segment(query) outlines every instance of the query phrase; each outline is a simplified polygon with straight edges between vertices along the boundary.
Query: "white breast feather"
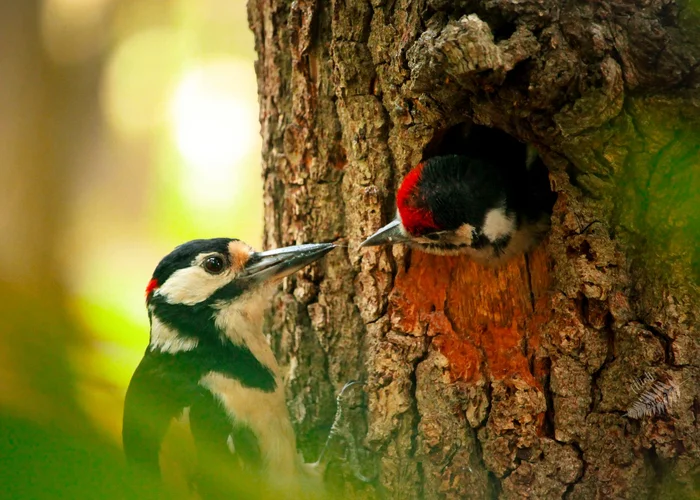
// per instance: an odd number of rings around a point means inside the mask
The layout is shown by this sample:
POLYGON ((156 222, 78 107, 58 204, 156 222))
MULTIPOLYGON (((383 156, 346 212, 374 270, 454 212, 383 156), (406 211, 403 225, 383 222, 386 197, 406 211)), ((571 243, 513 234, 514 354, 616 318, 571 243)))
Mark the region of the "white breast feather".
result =
POLYGON ((200 384, 212 392, 220 401, 232 419, 249 427, 257 437, 266 469, 280 478, 289 481, 297 474, 300 465, 296 447, 296 439, 285 400, 284 387, 281 380, 277 379, 277 387, 274 392, 266 392, 241 385, 240 381, 212 372, 202 378, 200 384))
POLYGON ((270 346, 262 332, 263 314, 270 300, 269 293, 257 293, 242 297, 231 303, 221 304, 214 317, 216 325, 225 335, 228 340, 237 345, 245 345, 257 359, 273 373, 277 384, 274 392, 265 392, 258 389, 243 386, 239 381, 214 372, 203 377, 200 384, 210 390, 221 402, 231 418, 248 426, 257 436, 266 468, 271 474, 269 480, 278 486, 293 486, 298 484, 301 472, 308 476, 296 449, 296 438, 286 403, 285 390, 278 364, 270 346))

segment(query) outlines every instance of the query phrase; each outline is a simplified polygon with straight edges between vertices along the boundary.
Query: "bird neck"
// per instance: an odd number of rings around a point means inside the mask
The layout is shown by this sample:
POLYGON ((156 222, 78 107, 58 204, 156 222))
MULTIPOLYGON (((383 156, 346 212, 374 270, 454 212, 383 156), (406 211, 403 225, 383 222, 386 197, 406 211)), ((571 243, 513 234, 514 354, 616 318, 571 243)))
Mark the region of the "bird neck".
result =
POLYGON ((259 311, 249 310, 237 300, 237 303, 220 304, 213 308, 208 305, 202 308, 180 305, 160 304, 150 311, 151 321, 150 343, 146 356, 156 361, 165 377, 169 374, 174 377, 186 376, 192 383, 197 384, 201 377, 210 372, 217 372, 241 381, 245 387, 254 387, 266 392, 273 391, 281 384, 279 369, 271 349, 262 332, 263 308, 259 311))
POLYGON ((214 316, 214 324, 221 336, 221 341, 228 341, 237 346, 246 346, 259 362, 273 373, 279 382, 280 376, 280 369, 269 343, 263 332, 264 313, 269 300, 266 294, 260 293, 242 297, 238 300, 217 306, 214 316))
POLYGON ((249 350, 262 366, 274 374, 275 379, 279 379, 279 367, 271 348, 263 332, 264 313, 271 299, 272 289, 258 289, 255 293, 244 294, 231 301, 219 301, 212 303, 203 303, 192 306, 162 302, 149 306, 151 325, 149 350, 172 354, 188 352, 194 354, 199 351, 203 353, 213 350, 226 350, 227 346, 249 350))

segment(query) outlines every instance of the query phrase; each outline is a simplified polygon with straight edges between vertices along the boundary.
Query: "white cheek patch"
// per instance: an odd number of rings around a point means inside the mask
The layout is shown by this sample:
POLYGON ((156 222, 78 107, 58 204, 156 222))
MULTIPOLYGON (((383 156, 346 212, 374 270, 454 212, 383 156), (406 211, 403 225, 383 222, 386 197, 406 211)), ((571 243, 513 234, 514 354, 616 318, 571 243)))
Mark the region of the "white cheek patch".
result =
POLYGON ((512 235, 515 229, 515 221, 514 217, 508 216, 504 207, 500 207, 498 208, 489 210, 485 217, 483 225, 483 233, 492 243, 506 236, 512 235))
POLYGON ((166 302, 173 304, 178 304, 193 305, 201 302, 207 299, 220 288, 231 282, 235 277, 229 268, 217 275, 213 275, 205 271, 199 264, 204 258, 212 254, 205 254, 196 257, 190 267, 177 270, 167 279, 165 283, 154 292, 154 295, 159 295, 165 298, 166 302))
POLYGON ((174 354, 178 352, 190 351, 196 348, 199 340, 180 336, 177 331, 167 326, 156 316, 152 313, 151 326, 151 330, 149 347, 153 350, 174 354))

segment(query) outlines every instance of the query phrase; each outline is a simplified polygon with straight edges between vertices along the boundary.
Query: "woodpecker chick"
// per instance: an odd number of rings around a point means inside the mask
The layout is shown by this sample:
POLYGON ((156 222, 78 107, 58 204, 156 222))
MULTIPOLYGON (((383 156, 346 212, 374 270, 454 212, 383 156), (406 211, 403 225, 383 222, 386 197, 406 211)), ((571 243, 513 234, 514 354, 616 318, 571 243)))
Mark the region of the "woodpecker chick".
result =
MULTIPOLYGON (((437 254, 466 254, 482 264, 498 266, 511 257, 526 252, 539 242, 549 229, 551 212, 555 198, 549 187, 547 169, 538 157, 534 157, 524 144, 515 141, 515 145, 503 144, 495 149, 476 144, 468 154, 437 156, 420 163, 405 176, 397 193, 397 217, 364 241, 361 247, 403 243, 426 252, 437 254)), ((504 133, 489 129, 491 133, 503 137, 504 133)))
POLYGON ((198 458, 209 457, 209 462, 221 467, 221 459, 229 459, 240 469, 258 471, 263 480, 276 481, 277 486, 288 487, 307 471, 297 452, 295 436, 287 408, 280 369, 262 330, 264 312, 269 304, 274 283, 319 259, 335 247, 329 243, 302 245, 261 252, 236 239, 218 238, 192 241, 179 246, 159 263, 146 289, 146 300, 150 322, 150 343, 130 382, 126 395, 123 422, 123 443, 127 460, 141 470, 159 476, 159 453, 163 438, 172 420, 188 408, 190 427, 198 452, 198 458))

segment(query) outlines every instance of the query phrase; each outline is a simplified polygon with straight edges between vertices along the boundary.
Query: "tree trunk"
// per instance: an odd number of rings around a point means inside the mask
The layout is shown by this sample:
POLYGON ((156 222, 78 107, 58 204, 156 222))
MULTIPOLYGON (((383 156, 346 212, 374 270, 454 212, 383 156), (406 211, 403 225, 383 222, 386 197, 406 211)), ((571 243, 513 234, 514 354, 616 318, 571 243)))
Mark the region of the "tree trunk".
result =
POLYGON ((307 460, 313 460, 333 417, 335 394, 348 379, 366 380, 364 404, 354 407, 351 415, 359 438, 375 460, 385 498, 675 498, 691 495, 700 472, 700 432, 697 425, 700 252, 700 15, 691 1, 418 0, 370 1, 249 0, 249 18, 256 40, 265 187, 265 244, 268 248, 315 241, 336 241, 348 244, 285 283, 270 321, 271 338, 282 363, 289 367, 289 404, 307 460), (549 237, 537 250, 494 271, 462 258, 432 256, 401 247, 358 250, 359 242, 394 217, 394 193, 403 176, 452 127, 468 121, 495 127, 536 146, 549 168, 552 187, 558 196, 549 237), (639 396, 636 381, 646 373, 680 391, 680 397, 660 415, 634 419, 625 413, 639 396))

